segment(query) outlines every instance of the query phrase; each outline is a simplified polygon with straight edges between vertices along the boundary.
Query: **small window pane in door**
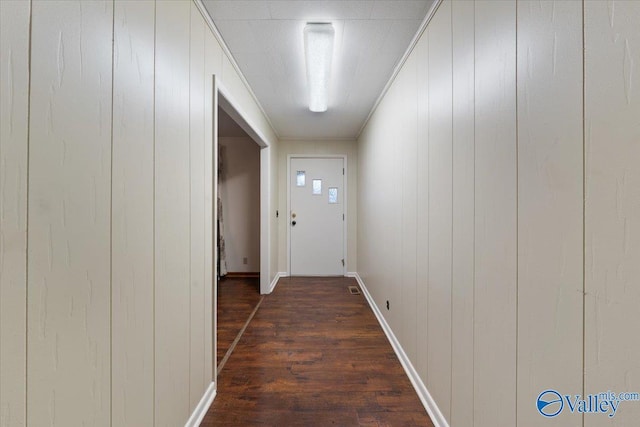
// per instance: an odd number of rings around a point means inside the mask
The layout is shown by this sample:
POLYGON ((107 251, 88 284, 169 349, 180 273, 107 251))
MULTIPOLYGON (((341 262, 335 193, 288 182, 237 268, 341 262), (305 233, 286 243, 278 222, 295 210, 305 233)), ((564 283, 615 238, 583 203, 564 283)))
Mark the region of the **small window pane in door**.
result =
POLYGON ((297 171, 296 176, 296 185, 299 187, 304 187, 306 184, 306 176, 305 171, 297 171))
POLYGON ((315 195, 321 195, 322 193, 322 180, 318 179, 314 179, 312 182, 312 194, 315 195))
POLYGON ((329 202, 331 204, 337 204, 338 202, 338 188, 332 187, 328 188, 329 202))

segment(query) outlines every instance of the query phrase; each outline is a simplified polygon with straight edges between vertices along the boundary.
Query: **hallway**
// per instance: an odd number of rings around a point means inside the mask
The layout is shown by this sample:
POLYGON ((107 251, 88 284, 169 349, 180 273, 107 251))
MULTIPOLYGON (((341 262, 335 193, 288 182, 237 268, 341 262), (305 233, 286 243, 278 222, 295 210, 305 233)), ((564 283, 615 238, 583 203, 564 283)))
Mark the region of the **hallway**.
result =
MULTIPOLYGON (((613 0, 0 0, 0 427, 198 427, 206 415, 206 424, 416 425, 430 421, 437 427, 592 427, 637 426, 640 419, 640 191, 640 1, 613 0), (328 258, 344 277, 355 278, 367 298, 348 294, 349 279, 294 279, 297 259, 307 259, 295 247, 331 246, 328 258), (229 295, 215 283, 226 272, 259 274, 259 295, 230 309, 228 326, 216 321, 216 309, 229 295), (296 160, 342 158, 342 188, 338 166, 330 179, 296 160), (578 403, 609 394, 608 409, 586 415, 578 403), (293 191, 331 211, 300 211, 293 191), (243 338, 235 341, 256 301, 262 301, 243 338), (218 241, 225 240, 226 269, 219 266, 218 241), (329 217, 334 233, 318 232, 329 217), (318 234, 298 239, 304 229, 318 234)), ((296 273, 326 275, 338 273, 320 268, 296 273)))
POLYGON ((348 286, 356 285, 356 280, 345 278, 283 278, 273 293, 265 298, 218 378, 218 394, 201 426, 260 425, 343 425, 394 425, 429 426, 433 425, 363 295, 350 295, 348 286))

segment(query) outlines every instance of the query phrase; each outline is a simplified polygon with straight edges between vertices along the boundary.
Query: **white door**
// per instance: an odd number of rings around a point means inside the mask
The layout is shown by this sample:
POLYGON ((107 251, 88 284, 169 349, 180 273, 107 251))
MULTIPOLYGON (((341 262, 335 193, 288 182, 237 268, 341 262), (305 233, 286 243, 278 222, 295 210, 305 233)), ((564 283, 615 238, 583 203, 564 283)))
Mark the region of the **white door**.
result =
POLYGON ((290 210, 289 214, 291 275, 320 276, 331 276, 344 275, 344 162, 343 158, 290 158, 290 210))

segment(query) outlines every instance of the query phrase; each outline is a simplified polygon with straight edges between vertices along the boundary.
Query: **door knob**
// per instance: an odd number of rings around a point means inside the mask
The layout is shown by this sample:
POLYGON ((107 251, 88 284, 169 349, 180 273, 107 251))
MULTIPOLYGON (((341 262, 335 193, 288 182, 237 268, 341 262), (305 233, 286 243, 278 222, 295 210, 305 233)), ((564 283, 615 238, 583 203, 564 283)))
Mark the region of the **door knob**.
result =
POLYGON ((295 226, 297 222, 295 220, 291 222, 292 226, 295 226))

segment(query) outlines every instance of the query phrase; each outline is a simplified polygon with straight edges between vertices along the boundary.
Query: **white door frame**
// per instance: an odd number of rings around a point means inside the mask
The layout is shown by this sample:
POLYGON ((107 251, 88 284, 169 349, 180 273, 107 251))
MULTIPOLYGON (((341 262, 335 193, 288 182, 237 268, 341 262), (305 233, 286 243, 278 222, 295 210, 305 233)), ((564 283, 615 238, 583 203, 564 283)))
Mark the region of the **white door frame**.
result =
POLYGON ((212 217, 211 232, 212 236, 211 249, 211 255, 212 259, 204 261, 211 263, 211 286, 212 310, 211 314, 212 328, 212 379, 215 389, 217 389, 217 328, 218 324, 217 317, 217 258, 218 254, 217 243, 217 228, 218 212, 217 208, 218 186, 218 111, 219 95, 218 88, 219 82, 215 73, 212 77, 212 109, 210 113, 212 116, 212 127, 211 132, 212 142, 211 175, 212 182, 211 199, 212 217))
POLYGON ((344 263, 342 271, 344 277, 346 274, 348 261, 347 258, 347 238, 348 232, 347 228, 348 218, 348 184, 347 155, 321 154, 289 154, 287 157, 287 210, 285 214, 287 223, 287 274, 291 276, 291 228, 290 224, 291 218, 291 159, 296 158, 321 159, 342 159, 344 168, 343 183, 343 208, 344 215, 343 238, 343 251, 344 263))
MULTIPOLYGON (((250 122, 247 114, 233 98, 229 92, 221 82, 217 82, 218 98, 218 104, 256 143, 261 148, 260 155, 260 293, 265 294, 269 293, 270 283, 269 277, 270 259, 270 244, 271 240, 270 217, 271 208, 270 203, 271 199, 270 194, 270 158, 269 153, 266 149, 271 145, 265 136, 255 127, 250 122)), ((217 180, 217 163, 214 168, 217 180)), ((217 198, 215 201, 217 209, 217 198)))

